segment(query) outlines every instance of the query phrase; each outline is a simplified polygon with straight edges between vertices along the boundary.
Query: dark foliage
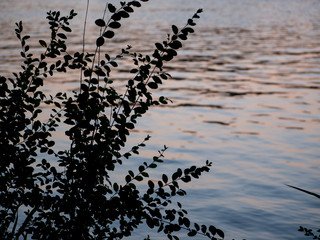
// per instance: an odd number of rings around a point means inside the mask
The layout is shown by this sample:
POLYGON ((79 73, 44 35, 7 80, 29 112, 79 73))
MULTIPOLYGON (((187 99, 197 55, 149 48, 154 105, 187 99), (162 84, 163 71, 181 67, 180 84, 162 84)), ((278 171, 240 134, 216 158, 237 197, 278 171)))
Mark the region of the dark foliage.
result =
POLYGON ((314 233, 312 229, 310 229, 300 226, 298 230, 298 231, 303 232, 304 232, 304 235, 313 238, 311 239, 315 239, 320 240, 320 230, 319 228, 316 232, 318 233, 314 233))
POLYGON ((146 0, 122 2, 119 8, 109 3, 106 7, 110 14, 110 19, 101 18, 94 21, 101 31, 96 40, 96 49, 94 53, 77 52, 73 54, 68 53, 66 40, 71 29, 68 22, 76 16, 73 9, 68 16, 60 16, 60 11, 49 11, 47 17, 51 33, 50 41, 39 40, 39 44, 43 47, 43 52, 36 58, 31 52, 27 41, 29 36, 23 34, 22 22, 17 23, 16 34, 21 43, 22 72, 14 73, 12 79, 0 76, 0 239, 7 239, 88 239, 121 239, 129 236, 140 224, 145 223, 151 228, 155 228, 166 235, 168 239, 178 239, 175 233, 182 230, 189 236, 200 234, 212 239, 224 236, 223 232, 213 226, 200 225, 189 220, 186 211, 178 201, 176 207, 171 198, 177 195, 183 196, 187 193, 179 187, 179 182, 188 182, 208 171, 211 163, 207 161, 205 165, 200 167, 193 166, 184 170, 179 169, 170 176, 165 174, 156 182, 149 180, 148 170, 163 162, 162 158, 166 147, 148 163, 144 163, 135 170, 130 170, 121 183, 113 181, 108 175, 134 154, 139 154, 139 149, 144 146, 149 137, 126 153, 121 153, 130 133, 134 128, 138 118, 147 112, 152 105, 166 104, 168 100, 164 96, 154 99, 151 92, 171 76, 163 70, 163 65, 174 58, 183 41, 194 31, 195 20, 202 11, 198 10, 182 29, 172 25, 172 32, 164 42, 155 44, 156 48, 151 56, 133 53, 130 46, 121 50, 115 58, 105 54, 103 59, 101 48, 108 40, 113 38, 117 29, 121 27, 121 19, 129 17, 146 0), (82 72, 80 83, 80 90, 71 93, 59 92, 53 96, 45 94, 42 89, 48 77, 58 72, 66 72, 71 69, 77 69, 82 72), (112 68, 118 66, 117 59, 127 56, 133 60, 132 78, 128 80, 125 93, 120 94, 113 87, 109 78, 112 68), (68 149, 56 150, 52 133, 61 125, 67 125, 66 135, 70 142, 68 149), (41 121, 39 117, 45 105, 53 110, 48 121, 41 121), (147 186, 146 192, 140 192, 136 183, 144 180, 147 186), (43 155, 56 159, 57 167, 43 155))
MULTIPOLYGON (((312 239, 316 239, 320 240, 320 229, 319 229, 315 232, 318 232, 319 234, 313 232, 313 230, 302 226, 300 226, 298 230, 298 231, 303 232, 305 236, 312 237, 312 239)), ((292 188, 305 193, 320 199, 320 195, 310 191, 297 187, 290 185, 286 185, 292 188)))

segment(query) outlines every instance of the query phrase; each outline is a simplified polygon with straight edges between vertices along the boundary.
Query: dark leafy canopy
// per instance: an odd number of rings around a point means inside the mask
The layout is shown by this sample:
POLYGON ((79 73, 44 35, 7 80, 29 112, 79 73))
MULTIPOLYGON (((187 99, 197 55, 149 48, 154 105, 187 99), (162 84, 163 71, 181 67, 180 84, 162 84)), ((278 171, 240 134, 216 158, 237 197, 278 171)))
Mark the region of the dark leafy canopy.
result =
POLYGON ((316 230, 316 233, 313 232, 313 230, 305 227, 300 226, 298 230, 298 231, 303 232, 305 236, 312 237, 308 239, 315 239, 320 240, 320 229, 316 230))
POLYGON ((193 32, 194 20, 202 12, 201 8, 182 29, 172 26, 173 33, 162 43, 156 43, 156 48, 152 56, 132 53, 130 45, 113 58, 106 53, 104 59, 98 59, 98 54, 102 57, 101 47, 116 34, 113 29, 121 27, 120 20, 127 17, 146 0, 142 1, 121 2, 119 9, 109 3, 106 8, 110 13, 110 20, 99 18, 95 23, 101 30, 96 42, 96 53, 78 53, 68 54, 66 40, 71 29, 68 22, 76 16, 73 9, 68 16, 60 16, 60 11, 49 11, 47 17, 51 33, 49 41, 39 40, 39 44, 43 47, 43 51, 37 58, 32 54, 27 43, 28 36, 24 35, 22 22, 17 23, 16 34, 21 43, 21 55, 24 61, 21 72, 13 74, 13 78, 0 77, 0 172, 0 239, 7 239, 81 239, 121 239, 129 236, 140 224, 145 223, 151 228, 155 228, 166 235, 168 239, 179 239, 174 233, 183 229, 189 237, 200 233, 210 239, 223 238, 223 232, 215 227, 192 223, 187 217, 187 212, 178 201, 175 207, 171 199, 177 195, 183 196, 187 193, 179 187, 179 182, 188 182, 208 171, 211 163, 207 161, 203 167, 193 166, 184 170, 179 169, 170 176, 163 174, 161 180, 150 181, 148 171, 163 162, 162 158, 166 147, 148 163, 144 163, 135 170, 130 170, 121 183, 114 182, 108 174, 142 148, 149 137, 124 154, 123 148, 131 131, 140 117, 153 105, 166 104, 168 100, 163 96, 155 100, 151 92, 171 76, 163 70, 164 62, 169 61, 178 54, 176 50, 182 47, 181 40, 187 39, 188 34, 193 32), (47 77, 59 72, 66 72, 70 69, 77 69, 83 73, 80 82, 80 90, 71 94, 59 92, 53 96, 44 94, 41 89, 47 77), (132 58, 134 67, 130 71, 133 77, 128 80, 125 93, 121 94, 114 89, 109 78, 111 69, 118 66, 117 60, 122 57, 132 58), (69 126, 65 133, 71 143, 68 149, 56 150, 51 135, 61 125, 69 126), (39 117, 43 108, 43 103, 53 109, 48 121, 41 121, 39 117), (147 190, 141 193, 135 183, 144 181, 147 185, 147 190), (44 157, 51 155, 59 165, 55 166, 44 157))

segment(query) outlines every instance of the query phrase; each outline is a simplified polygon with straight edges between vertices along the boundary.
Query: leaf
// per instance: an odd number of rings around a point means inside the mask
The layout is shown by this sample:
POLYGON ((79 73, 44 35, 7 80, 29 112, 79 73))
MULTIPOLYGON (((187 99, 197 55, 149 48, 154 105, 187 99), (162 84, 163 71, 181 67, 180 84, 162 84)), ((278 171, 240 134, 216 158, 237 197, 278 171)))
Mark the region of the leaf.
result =
POLYGON ((47 45, 45 41, 43 40, 39 40, 40 45, 44 47, 47 47, 47 45))
POLYGON ((27 35, 23 37, 22 40, 26 40, 30 38, 30 37, 31 36, 27 35))
POLYGON ((165 224, 161 223, 159 228, 157 232, 159 233, 160 232, 164 229, 164 225, 165 224))
POLYGON ((151 89, 157 89, 158 88, 158 84, 154 82, 149 82, 148 85, 151 89))
POLYGON ((213 236, 214 235, 217 233, 217 229, 213 226, 211 226, 213 225, 209 226, 209 230, 213 236))
POLYGON ((149 174, 146 172, 142 172, 141 175, 147 178, 149 177, 149 174))
POLYGON ((182 31, 184 34, 193 33, 194 33, 194 29, 190 27, 185 27, 187 28, 182 29, 182 31))
POLYGON ((126 128, 130 129, 134 129, 135 127, 133 123, 128 122, 127 124, 126 122, 126 128))
POLYGON ((92 74, 92 70, 90 69, 86 69, 84 72, 84 76, 87 77, 91 76, 92 74))
POLYGON ((116 21, 112 22, 108 25, 110 28, 116 29, 121 27, 121 24, 118 22, 114 22, 116 21))
POLYGON ((47 63, 45 62, 40 62, 39 67, 38 65, 39 70, 41 68, 43 68, 47 66, 47 63))
POLYGON ((121 19, 121 15, 118 13, 114 13, 111 18, 112 20, 116 21, 120 21, 121 19))
POLYGON ((168 178, 167 175, 163 174, 162 177, 163 182, 166 183, 168 182, 168 178))
POLYGON ((146 217, 146 222, 149 228, 151 228, 151 229, 155 227, 153 226, 155 226, 153 221, 152 218, 148 217, 147 219, 146 217))
MULTIPOLYGON (((176 56, 177 56, 177 52, 175 50, 171 49, 167 49, 166 52, 171 55, 176 56)), ((166 79, 167 79, 167 78, 166 77, 166 79)))
POLYGON ((57 37, 58 36, 63 39, 67 39, 67 36, 63 33, 57 33, 57 37))
POLYGON ((197 233, 195 230, 190 230, 192 231, 188 232, 188 236, 191 237, 195 236, 197 233))
POLYGON ((131 181, 131 177, 132 176, 128 175, 125 177, 126 183, 129 183, 131 181))
POLYGON ((117 192, 118 192, 119 188, 119 185, 116 183, 114 183, 113 186, 114 191, 117 192))
POLYGON ((178 36, 177 38, 177 35, 172 35, 171 39, 172 41, 177 40, 178 36))
POLYGON ((117 13, 123 18, 128 18, 131 16, 125 11, 121 11, 117 13))
POLYGON ((139 168, 139 172, 143 172, 145 169, 146 168, 142 165, 140 166, 139 166, 138 170, 139 168))
POLYGON ((136 176, 135 179, 138 181, 142 181, 143 179, 143 177, 139 175, 140 176, 136 176))
POLYGON ((161 59, 157 59, 159 60, 156 62, 156 67, 158 67, 162 72, 163 61, 161 59))
POLYGON ((176 172, 173 174, 172 175, 172 179, 173 181, 181 177, 182 173, 182 171, 179 167, 176 172))
POLYGON ((151 168, 156 168, 157 166, 157 165, 153 163, 148 166, 151 168))
POLYGON ((198 14, 194 14, 193 17, 194 18, 200 18, 198 14))
POLYGON ((154 184, 150 179, 148 182, 148 184, 149 188, 153 189, 155 185, 154 184))
POLYGON ((116 11, 116 7, 112 4, 110 3, 109 2, 108 7, 109 12, 114 13, 116 11))
POLYGON ((180 179, 182 180, 182 181, 186 183, 190 182, 191 181, 191 177, 190 176, 186 176, 180 179))
POLYGON ((169 44, 170 47, 174 49, 178 49, 182 47, 182 43, 180 41, 176 40, 175 40, 170 43, 169 44))
POLYGON ((155 43, 156 48, 160 51, 163 51, 164 49, 163 45, 160 43, 155 43))
POLYGON ((41 147, 40 149, 40 153, 44 153, 47 152, 48 148, 46 147, 41 147))
POLYGON ((115 33, 113 31, 109 30, 107 31, 103 34, 103 37, 110 39, 114 37, 115 33))
POLYGON ((118 66, 117 62, 113 61, 108 62, 114 67, 117 67, 118 66))
POLYGON ((179 30, 178 30, 177 26, 173 25, 172 26, 172 30, 174 34, 177 34, 179 30))
POLYGON ((159 51, 156 49, 153 54, 152 56, 157 59, 160 59, 161 57, 159 51))
POLYGON ((59 108, 61 108, 61 107, 60 103, 56 102, 54 102, 55 106, 59 108))
POLYGON ((157 76, 153 76, 152 79, 156 82, 154 83, 162 84, 162 83, 161 79, 157 76))
POLYGON ((132 1, 131 4, 136 7, 141 7, 141 6, 140 2, 136 1, 132 1))
POLYGON ((160 75, 161 78, 166 80, 167 79, 168 79, 167 75, 169 75, 170 77, 170 75, 166 73, 166 74, 163 73, 161 74, 160 75))
POLYGON ((190 227, 190 220, 188 218, 184 217, 183 220, 184 225, 188 228, 190 227))
POLYGON ((166 97, 163 96, 159 97, 159 101, 163 104, 167 104, 168 103, 165 98, 166 97))
MULTIPOLYGON (((94 71, 98 76, 102 76, 102 77, 106 76, 105 72, 100 68, 94 71)), ((94 79, 91 79, 91 83, 95 84, 99 83, 98 82, 97 80, 96 83, 94 83, 92 80, 94 79)))
POLYGON ((173 59, 173 55, 167 54, 166 54, 162 56, 162 59, 165 61, 171 61, 173 59))
POLYGON ((206 233, 207 229, 206 225, 202 225, 201 228, 202 233, 206 233))
POLYGON ((56 67, 60 66, 62 62, 60 61, 62 60, 58 60, 56 63, 56 67))
POLYGON ((162 181, 158 181, 158 186, 161 188, 164 186, 162 181))
POLYGON ((194 223, 194 226, 197 232, 198 231, 200 230, 200 226, 196 223, 194 223))
POLYGON ((104 43, 105 42, 103 37, 99 37, 96 41, 97 48, 98 47, 99 47, 103 45, 104 43))
POLYGON ((183 34, 179 34, 178 37, 182 40, 187 40, 187 35, 183 34))
POLYGON ((132 69, 131 68, 130 73, 136 73, 140 70, 136 69, 132 69))
POLYGON ((192 19, 188 19, 188 25, 193 26, 195 26, 196 25, 192 19))
POLYGON ((64 25, 60 27, 66 32, 71 32, 72 31, 71 28, 68 27, 64 25))
POLYGON ((96 25, 100 27, 104 27, 106 24, 104 20, 102 19, 97 19, 95 22, 96 25))
POLYGON ((174 181, 178 179, 178 173, 177 172, 173 174, 172 175, 172 180, 174 181))
POLYGON ((128 6, 127 6, 123 8, 125 11, 130 13, 134 12, 133 8, 132 8, 128 6))
POLYGON ((222 238, 224 238, 224 232, 222 230, 218 229, 217 230, 217 234, 222 238))

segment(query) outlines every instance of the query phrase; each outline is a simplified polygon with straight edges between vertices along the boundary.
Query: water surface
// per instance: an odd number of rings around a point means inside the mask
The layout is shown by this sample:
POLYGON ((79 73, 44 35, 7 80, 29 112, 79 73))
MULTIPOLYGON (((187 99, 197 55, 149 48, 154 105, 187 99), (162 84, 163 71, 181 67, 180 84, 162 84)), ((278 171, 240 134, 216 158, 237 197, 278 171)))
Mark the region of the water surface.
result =
MULTIPOLYGON (((320 147, 320 94, 320 1, 313 0, 153 0, 137 11, 129 21, 125 21, 123 31, 106 49, 114 54, 129 43, 137 51, 151 53, 155 43, 164 40, 172 24, 183 26, 187 18, 201 6, 205 10, 196 28, 196 33, 184 45, 177 58, 166 68, 174 78, 166 82, 155 95, 166 95, 174 102, 167 106, 152 109, 140 122, 128 145, 141 141, 148 134, 153 136, 143 154, 128 164, 135 167, 136 162, 147 160, 166 144, 169 148, 166 154, 166 163, 153 175, 158 176, 161 171, 170 172, 174 169, 202 163, 207 159, 213 162, 213 170, 187 187, 189 197, 179 200, 184 203, 193 219, 201 223, 213 224, 226 232, 226 238, 265 240, 274 239, 306 239, 295 230, 301 225, 315 228, 320 226, 320 203, 318 199, 289 188, 284 184, 290 184, 319 193, 320 147)), ((47 38, 48 31, 44 24, 47 10, 75 9, 80 13, 72 25, 74 31, 70 37, 70 50, 80 50, 84 12, 86 1, 64 0, 0 1, 0 73, 7 76, 20 67, 19 44, 14 37, 14 22, 21 20, 25 21, 25 30, 33 37, 32 44, 35 54, 41 51, 36 39, 47 38)), ((62 88, 67 91, 78 88, 78 73, 72 73, 66 76, 50 79, 46 91, 52 93, 62 88)), ((90 23, 103 14, 104 0, 91 1, 89 19, 90 23)), ((128 74, 124 71, 128 65, 128 61, 123 61, 117 74, 112 75, 118 87, 122 86, 128 74)), ((87 31, 87 50, 93 49, 97 28, 89 24, 87 31)), ((59 146, 63 147, 64 142, 61 133, 59 146)), ((142 239, 142 233, 138 233, 136 239, 142 239)), ((154 233, 153 239, 163 239, 154 233)))

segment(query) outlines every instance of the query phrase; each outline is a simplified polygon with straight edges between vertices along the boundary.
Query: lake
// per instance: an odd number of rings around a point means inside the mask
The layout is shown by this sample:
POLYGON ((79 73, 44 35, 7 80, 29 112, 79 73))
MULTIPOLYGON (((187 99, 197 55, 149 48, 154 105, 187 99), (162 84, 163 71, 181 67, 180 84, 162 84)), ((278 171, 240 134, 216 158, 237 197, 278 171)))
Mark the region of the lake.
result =
MULTIPOLYGON (((204 163, 207 159, 213 162, 212 172, 184 187, 188 193, 187 198, 179 199, 189 211, 190 218, 200 223, 212 224, 224 231, 227 239, 269 240, 274 239, 307 239, 297 230, 300 225, 316 229, 320 228, 320 202, 317 198, 285 186, 289 184, 320 194, 320 19, 320 0, 151 0, 136 11, 129 20, 123 21, 121 32, 108 46, 108 51, 115 55, 129 43, 135 50, 145 54, 152 53, 155 43, 165 39, 173 24, 182 27, 198 8, 203 8, 204 12, 195 28, 196 32, 184 45, 178 56, 165 68, 174 78, 165 82, 155 94, 168 96, 173 101, 169 105, 151 109, 145 117, 141 119, 128 144, 138 143, 149 133, 152 137, 144 151, 135 159, 127 163, 129 167, 137 166, 137 162, 148 160, 165 144, 169 147, 165 155, 165 164, 153 173, 155 178, 164 172, 169 173, 176 169, 204 163)), ((36 54, 41 51, 37 39, 48 39, 48 30, 45 24, 46 10, 61 10, 65 13, 72 9, 79 13, 72 25, 73 31, 69 38, 70 51, 81 50, 82 32, 86 1, 66 0, 7 0, 0 2, 0 75, 9 76, 12 71, 18 71, 21 63, 19 42, 15 38, 14 23, 23 19, 25 32, 31 35, 31 50, 36 54)), ((105 0, 91 0, 90 4, 86 40, 86 51, 93 49, 98 30, 92 22, 103 15, 105 0)), ((48 94, 63 90, 68 91, 78 88, 78 73, 71 73, 66 76, 50 79, 45 89, 48 94)), ((121 61, 119 68, 112 76, 119 89, 125 84, 130 66, 127 61, 121 61)), ((64 147, 66 143, 62 134, 56 136, 57 148, 64 147)), ((146 235, 139 231, 132 239, 141 239, 146 235)), ((163 236, 147 232, 155 239, 163 239, 163 236)), ((118 173, 124 173, 125 169, 119 169, 118 173)))

